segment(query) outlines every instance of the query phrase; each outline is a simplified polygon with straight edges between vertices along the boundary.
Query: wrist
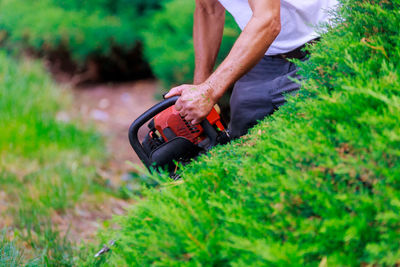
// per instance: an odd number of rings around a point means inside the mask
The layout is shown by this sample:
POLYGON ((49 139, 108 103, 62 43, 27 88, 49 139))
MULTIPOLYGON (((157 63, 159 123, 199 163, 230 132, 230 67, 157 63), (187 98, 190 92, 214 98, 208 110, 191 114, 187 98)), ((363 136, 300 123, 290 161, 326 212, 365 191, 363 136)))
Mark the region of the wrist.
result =
POLYGON ((219 78, 219 76, 214 74, 213 74, 204 82, 210 89, 211 87, 212 95, 211 97, 216 104, 218 101, 223 95, 226 92, 230 85, 224 82, 223 78, 219 78))
POLYGON ((213 105, 217 103, 219 99, 219 98, 215 92, 214 88, 211 85, 205 81, 206 82, 201 83, 202 90, 202 94, 204 98, 209 99, 209 100, 213 105))
POLYGON ((209 78, 212 73, 212 70, 207 70, 204 68, 196 68, 194 74, 193 84, 198 85, 203 83, 209 78))
POLYGON ((198 74, 199 75, 195 75, 193 80, 193 84, 195 85, 199 85, 203 83, 205 83, 205 81, 206 81, 208 77, 206 75, 198 74))

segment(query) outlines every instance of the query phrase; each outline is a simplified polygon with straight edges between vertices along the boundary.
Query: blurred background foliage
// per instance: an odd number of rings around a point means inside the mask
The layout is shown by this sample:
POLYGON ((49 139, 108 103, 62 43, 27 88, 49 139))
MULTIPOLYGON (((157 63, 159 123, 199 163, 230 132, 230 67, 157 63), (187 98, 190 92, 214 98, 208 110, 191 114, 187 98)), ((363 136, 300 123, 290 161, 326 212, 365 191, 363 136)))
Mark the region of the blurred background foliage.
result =
MULTIPOLYGON (((55 62, 60 58, 64 61, 70 61, 69 68, 64 66, 64 70, 73 72, 86 70, 92 62, 104 73, 104 63, 108 63, 114 70, 109 67, 108 71, 116 73, 110 79, 134 79, 146 77, 152 71, 165 87, 191 81, 194 68, 194 54, 192 40, 192 25, 194 5, 194 1, 176 0, 151 1, 147 0, 88 0, 84 1, 72 0, 0 0, 0 43, 10 51, 29 51, 40 56, 50 57, 55 62), (146 57, 142 59, 142 48, 146 57)), ((219 59, 223 58, 229 51, 239 31, 232 18, 228 16, 224 40, 219 59)))

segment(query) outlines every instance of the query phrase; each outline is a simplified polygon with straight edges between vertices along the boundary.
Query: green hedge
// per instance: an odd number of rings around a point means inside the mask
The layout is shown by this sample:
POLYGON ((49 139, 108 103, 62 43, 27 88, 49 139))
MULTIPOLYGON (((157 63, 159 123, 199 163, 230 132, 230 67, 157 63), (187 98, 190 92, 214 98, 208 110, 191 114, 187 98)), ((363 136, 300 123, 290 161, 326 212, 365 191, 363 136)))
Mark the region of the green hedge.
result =
POLYGON ((132 49, 140 39, 140 29, 146 26, 146 16, 150 16, 152 11, 160 8, 160 1, 130 0, 110 1, 96 1, 92 0, 82 1, 42 0, 30 0, 26 1, 18 0, 0 0, 0 40, 9 48, 13 50, 22 49, 32 49, 44 53, 56 50, 62 47, 66 49, 76 61, 82 63, 91 55, 108 55, 113 47, 117 47, 127 50, 132 49))
POLYGON ((109 53, 113 45, 128 49, 134 46, 139 38, 134 24, 123 20, 119 17, 108 14, 100 8, 95 6, 90 11, 83 9, 77 10, 73 9, 69 10, 55 4, 50 0, 29 1, 15 0, 0 0, 0 7, 1 12, 0 19, 0 28, 3 32, 5 43, 8 47, 14 50, 19 48, 23 49, 30 48, 40 52, 47 52, 58 49, 60 47, 65 47, 76 61, 83 62, 86 58, 92 54, 98 54, 105 55, 109 53))
POLYGON ((117 219, 120 228, 103 235, 102 240, 117 239, 116 246, 105 260, 109 266, 349 266, 371 265, 392 267, 400 262, 400 126, 399 122, 400 114, 400 1, 347 0, 336 20, 338 26, 325 35, 322 41, 312 49, 312 58, 301 65, 305 81, 299 97, 290 97, 289 102, 275 114, 258 125, 246 137, 231 144, 217 148, 184 169, 181 182, 169 182, 165 176, 165 183, 157 190, 149 190, 144 201, 135 204, 126 216, 117 219))

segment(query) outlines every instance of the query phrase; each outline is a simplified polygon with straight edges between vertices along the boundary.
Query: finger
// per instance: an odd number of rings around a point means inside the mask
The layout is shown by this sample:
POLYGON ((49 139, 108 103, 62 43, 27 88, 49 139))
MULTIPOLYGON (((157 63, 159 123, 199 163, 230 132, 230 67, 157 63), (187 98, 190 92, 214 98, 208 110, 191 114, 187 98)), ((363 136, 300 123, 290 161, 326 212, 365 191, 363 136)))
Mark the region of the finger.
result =
POLYGON ((190 122, 194 125, 200 124, 202 120, 196 119, 195 119, 190 122))
POLYGON ((183 107, 181 102, 180 98, 176 101, 175 106, 175 110, 179 111, 178 112, 182 110, 183 107))
POLYGON ((177 86, 179 87, 175 87, 170 90, 165 96, 165 98, 169 98, 173 96, 180 96, 182 92, 182 86, 177 86))
POLYGON ((192 123, 192 124, 196 125, 199 124, 206 119, 206 117, 200 116, 193 116, 192 123))
POLYGON ((188 122, 190 122, 194 119, 193 116, 191 116, 190 114, 185 116, 185 120, 188 122))
POLYGON ((181 109, 180 116, 184 118, 187 116, 187 112, 186 112, 182 110, 181 109))

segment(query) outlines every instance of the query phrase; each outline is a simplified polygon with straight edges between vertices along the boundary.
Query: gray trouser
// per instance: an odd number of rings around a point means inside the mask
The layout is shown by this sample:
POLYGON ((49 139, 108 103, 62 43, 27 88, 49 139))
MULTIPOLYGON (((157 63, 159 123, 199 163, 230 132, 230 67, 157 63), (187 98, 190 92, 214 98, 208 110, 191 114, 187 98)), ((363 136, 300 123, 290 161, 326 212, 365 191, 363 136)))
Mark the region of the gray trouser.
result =
POLYGON ((290 80, 289 77, 300 79, 296 66, 292 63, 280 58, 264 56, 258 64, 239 80, 235 84, 230 101, 231 115, 231 121, 229 127, 231 138, 237 138, 247 133, 248 129, 254 126, 260 120, 273 113, 280 106, 285 103, 285 99, 284 94, 293 92, 299 89, 300 85, 290 80))

